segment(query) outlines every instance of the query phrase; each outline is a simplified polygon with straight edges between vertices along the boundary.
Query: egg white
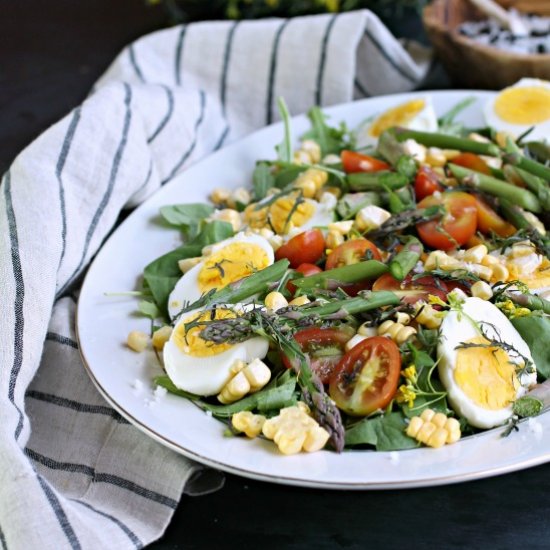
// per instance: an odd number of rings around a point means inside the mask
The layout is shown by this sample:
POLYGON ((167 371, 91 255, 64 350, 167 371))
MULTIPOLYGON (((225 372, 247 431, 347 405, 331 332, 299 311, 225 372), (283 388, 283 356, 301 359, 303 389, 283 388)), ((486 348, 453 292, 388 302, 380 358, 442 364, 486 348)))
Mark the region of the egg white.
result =
MULTIPOLYGON (((533 126, 533 124, 516 124, 503 120, 497 113, 495 109, 495 104, 500 95, 506 91, 512 88, 541 87, 550 91, 550 82, 544 80, 529 78, 522 78, 515 84, 503 90, 498 94, 487 101, 483 107, 484 117, 487 124, 497 130, 509 133, 516 138, 533 126)), ((529 135, 529 139, 536 140, 550 140, 550 117, 544 121, 536 124, 534 128, 529 135)))
MULTIPOLYGON (((208 396, 218 394, 230 378, 230 370, 235 361, 240 360, 250 362, 256 358, 262 359, 266 356, 269 346, 267 339, 259 337, 254 337, 238 344, 233 345, 228 349, 218 354, 204 357, 197 357, 186 353, 178 347, 175 341, 176 332, 180 326, 190 319, 201 314, 201 310, 197 309, 187 313, 183 317, 175 326, 171 337, 164 347, 163 352, 164 367, 168 376, 177 388, 201 396, 208 396)), ((242 304, 220 306, 241 310, 246 307, 242 304)))
MULTIPOLYGON (((472 425, 481 428, 491 428, 505 423, 512 416, 512 404, 500 409, 493 410, 484 408, 473 402, 457 383, 454 376, 457 363, 458 345, 481 335, 474 323, 490 323, 495 327, 501 340, 511 345, 521 354, 532 361, 531 353, 528 346, 511 323, 501 311, 491 303, 475 297, 470 297, 465 299, 462 306, 463 315, 459 311, 451 310, 445 317, 440 328, 441 336, 437 351, 439 360, 438 367, 440 378, 448 394, 449 401, 455 411, 472 425)), ((526 369, 519 377, 520 384, 516 393, 516 399, 522 396, 528 388, 536 383, 536 371, 530 372, 526 369)), ((495 336, 489 324, 482 327, 491 337, 495 336)), ((515 361, 515 357, 511 356, 510 360, 515 361)))
MULTIPOLYGON (((201 271, 204 265, 204 259, 192 268, 179 279, 169 297, 168 304, 168 312, 171 319, 175 318, 187 303, 192 304, 202 296, 198 280, 201 271)), ((268 257, 269 266, 274 263, 274 252, 272 246, 265 238, 255 234, 247 234, 242 232, 232 237, 211 246, 211 253, 214 253, 227 246, 233 243, 249 243, 257 245, 263 249, 268 257)))
MULTIPOLYGON (((410 121, 396 121, 396 125, 413 130, 433 132, 437 131, 438 127, 437 116, 430 96, 415 98, 424 100, 424 106, 410 121)), ((370 145, 375 146, 378 141, 378 137, 372 134, 372 129, 376 122, 389 111, 410 102, 410 100, 401 104, 397 104, 377 116, 373 120, 366 124, 358 131, 357 140, 357 148, 362 148, 370 145)))
POLYGON ((337 200, 331 193, 325 193, 319 202, 312 199, 303 199, 304 201, 313 205, 314 209, 314 213, 304 224, 295 227, 287 234, 282 236, 285 241, 307 230, 315 228, 325 228, 336 219, 334 212, 336 206, 337 200))

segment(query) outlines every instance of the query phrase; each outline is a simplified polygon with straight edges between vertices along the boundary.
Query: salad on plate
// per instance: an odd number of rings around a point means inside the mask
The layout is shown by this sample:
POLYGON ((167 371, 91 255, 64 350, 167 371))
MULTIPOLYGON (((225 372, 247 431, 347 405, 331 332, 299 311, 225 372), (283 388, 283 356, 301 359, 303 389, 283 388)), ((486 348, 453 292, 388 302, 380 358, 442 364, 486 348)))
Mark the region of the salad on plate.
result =
POLYGON ((178 204, 161 207, 163 222, 181 230, 184 244, 145 266, 139 311, 151 319, 151 334, 131 331, 126 344, 139 352, 151 343, 166 374, 155 379, 156 385, 187 399, 227 425, 226 435, 271 439, 282 454, 354 448, 393 451, 425 446, 437 448, 483 430, 500 427, 506 436, 527 416, 533 430, 545 403, 542 382, 550 376, 550 359, 546 347, 550 332, 550 241, 544 225, 550 210, 550 149, 544 123, 550 122, 549 82, 525 79, 488 100, 478 128, 464 128, 455 118, 471 102, 468 98, 438 120, 428 95, 397 104, 350 130, 344 125, 332 126, 319 108, 310 109, 311 128, 295 149, 286 105, 279 101, 285 130, 274 160, 258 159, 251 184, 234 190, 215 189, 209 203, 178 204))

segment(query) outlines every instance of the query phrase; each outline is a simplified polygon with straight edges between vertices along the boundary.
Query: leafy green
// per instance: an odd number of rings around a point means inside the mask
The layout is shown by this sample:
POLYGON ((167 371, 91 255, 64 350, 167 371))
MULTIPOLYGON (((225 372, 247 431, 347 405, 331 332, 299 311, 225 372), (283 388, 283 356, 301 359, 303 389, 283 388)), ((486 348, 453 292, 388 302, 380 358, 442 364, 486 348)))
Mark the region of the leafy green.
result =
POLYGON ((230 223, 218 221, 214 221, 205 225, 201 233, 190 242, 158 258, 146 266, 144 270, 144 279, 160 312, 167 317, 167 303, 169 296, 178 280, 182 275, 178 265, 179 260, 200 256, 203 247, 233 236, 233 230, 230 223))
POLYGON ((271 170, 270 164, 262 161, 257 163, 253 173, 253 178, 254 200, 259 201, 265 198, 269 189, 275 186, 275 179, 271 170))
POLYGON ((199 245, 203 247, 216 243, 231 237, 234 235, 233 227, 229 222, 219 221, 212 221, 204 226, 199 235, 196 236, 193 240, 189 242, 189 245, 199 245))
POLYGON ((170 393, 189 399, 193 401, 200 399, 200 396, 187 392, 176 387, 167 375, 162 376, 158 376, 154 378, 154 383, 158 386, 165 388, 170 393))
POLYGON ((361 421, 346 431, 345 442, 347 446, 351 446, 363 444, 369 444, 375 446, 377 451, 390 451, 408 449, 418 447, 419 443, 405 434, 407 425, 404 416, 398 412, 392 413, 372 418, 367 418, 361 421))
POLYGON ((544 406, 541 400, 532 396, 526 395, 514 402, 513 409, 514 414, 522 418, 530 417, 538 415, 542 410, 544 406))
POLYGON ((284 189, 296 179, 300 173, 306 170, 306 166, 302 165, 291 165, 282 168, 278 171, 277 171, 274 177, 274 186, 281 189, 284 189))
POLYGON ((532 357, 539 375, 545 379, 550 378, 550 347, 548 343, 550 340, 550 319, 548 316, 536 315, 527 315, 529 316, 519 317, 510 320, 527 344, 531 352, 532 357))
POLYGON ((146 317, 151 318, 149 319, 154 320, 160 316, 160 313, 159 309, 155 303, 147 300, 141 300, 138 304, 138 309, 140 313, 146 317))
POLYGON ((341 124, 339 128, 329 127, 326 122, 327 117, 317 105, 308 111, 308 116, 311 122, 312 127, 310 131, 303 135, 301 139, 312 139, 320 146, 322 157, 331 154, 339 154, 342 149, 350 148, 354 145, 351 141, 350 133, 345 125, 341 124))
POLYGON ((165 206, 160 209, 161 215, 165 221, 171 225, 179 227, 185 234, 191 238, 195 237, 200 231, 201 226, 206 218, 214 212, 214 207, 207 204, 197 203, 181 204, 165 206))
POLYGON ((182 275, 178 265, 179 260, 200 256, 203 247, 200 245, 184 245, 158 258, 146 266, 144 270, 144 279, 147 286, 150 290, 156 304, 163 315, 167 316, 167 311, 166 309, 168 298, 176 283, 182 275))

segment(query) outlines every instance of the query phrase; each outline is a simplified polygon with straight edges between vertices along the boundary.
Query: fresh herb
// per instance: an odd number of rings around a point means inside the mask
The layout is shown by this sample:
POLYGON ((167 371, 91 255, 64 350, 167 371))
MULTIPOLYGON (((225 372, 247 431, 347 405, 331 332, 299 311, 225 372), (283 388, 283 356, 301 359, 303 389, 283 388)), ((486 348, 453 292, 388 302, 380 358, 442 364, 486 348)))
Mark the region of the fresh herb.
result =
POLYGON ((282 143, 276 146, 276 150, 279 158, 282 162, 291 163, 293 158, 290 123, 290 115, 286 103, 282 97, 278 97, 278 102, 279 112, 283 122, 284 130, 284 135, 282 143))
POLYGON ((353 147, 352 137, 347 127, 342 123, 339 128, 329 127, 326 122, 328 117, 319 107, 315 106, 308 112, 308 116, 311 122, 311 130, 302 136, 302 139, 311 139, 318 143, 321 149, 321 153, 323 157, 329 154, 339 154, 341 150, 353 147))
POLYGON ((544 406, 542 401, 535 397, 527 395, 520 398, 514 402, 513 407, 513 413, 521 418, 532 417, 537 416, 542 411, 544 406))
POLYGON ((253 177, 254 201, 259 201, 265 198, 269 189, 275 186, 275 179, 270 164, 262 161, 257 163, 253 173, 253 177))
POLYGON ((542 379, 546 379, 550 378, 550 347, 548 343, 550 340, 550 318, 542 315, 530 315, 523 317, 517 317, 511 320, 513 325, 530 349, 532 357, 538 373, 542 379))
POLYGON ((165 206, 160 209, 161 215, 166 222, 181 229, 188 238, 193 238, 200 233, 200 229, 205 219, 213 213, 215 209, 211 205, 199 203, 183 204, 165 206))
POLYGON ((438 120, 439 131, 445 134, 459 136, 461 135, 464 127, 462 123, 456 122, 456 117, 463 111, 476 101, 476 97, 468 97, 460 101, 438 120))

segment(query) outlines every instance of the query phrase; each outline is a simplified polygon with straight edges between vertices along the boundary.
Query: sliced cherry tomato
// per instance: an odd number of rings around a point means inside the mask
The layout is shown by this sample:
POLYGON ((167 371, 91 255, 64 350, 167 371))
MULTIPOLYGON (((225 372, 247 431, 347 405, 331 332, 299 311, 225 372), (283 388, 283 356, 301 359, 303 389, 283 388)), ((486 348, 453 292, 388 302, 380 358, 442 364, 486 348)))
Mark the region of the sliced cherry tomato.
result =
POLYGON ((423 242, 427 245, 436 249, 447 250, 464 244, 475 234, 477 226, 477 203, 475 198, 468 193, 457 191, 443 193, 437 197, 433 195, 427 197, 418 204, 419 209, 437 205, 443 205, 446 211, 442 218, 417 224, 417 230, 423 242))
POLYGON ((415 182, 414 187, 417 200, 421 200, 437 191, 443 191, 443 187, 440 182, 440 176, 433 170, 426 166, 421 166, 419 169, 415 178, 415 182))
POLYGON ((281 246, 275 253, 276 261, 284 258, 288 259, 292 268, 296 268, 303 263, 315 263, 322 257, 325 246, 325 240, 321 229, 311 229, 297 235, 281 246))
POLYGON ((400 352, 396 344, 389 338, 380 336, 375 336, 362 341, 347 352, 339 363, 330 381, 329 390, 330 396, 341 410, 353 416, 364 416, 387 406, 396 393, 400 376, 401 362, 400 352))
POLYGON ((445 300, 449 289, 445 281, 429 276, 420 277, 414 280, 410 274, 402 281, 396 280, 390 273, 386 273, 381 276, 373 283, 372 290, 376 291, 387 290, 394 292, 404 303, 413 304, 420 300, 427 300, 430 294, 445 300))
POLYGON ((372 259, 381 260, 381 256, 380 252, 374 243, 366 239, 361 238, 347 241, 336 247, 329 255, 326 262, 326 270, 357 263, 363 260, 365 254, 369 249, 372 253, 372 259))
MULTIPOLYGON (((323 329, 312 327, 298 332, 294 335, 294 339, 300 344, 302 351, 308 355, 311 368, 318 376, 323 384, 328 384, 333 372, 345 353, 345 345, 354 334, 344 330, 332 328, 323 329)), ((291 364, 288 358, 284 354, 282 358, 286 368, 291 368, 291 364)))
POLYGON ((383 161, 367 155, 347 150, 343 150, 341 153, 341 157, 343 168, 346 173, 369 172, 375 172, 390 169, 390 165, 383 161))
MULTIPOLYGON (((299 265, 296 269, 296 271, 305 277, 318 273, 322 272, 321 268, 314 264, 308 263, 304 263, 299 265)), ((286 284, 287 289, 293 294, 295 293, 297 287, 293 284, 292 280, 286 284)))
POLYGON ((478 230, 485 234, 489 234, 492 232, 501 237, 508 237, 512 235, 516 232, 516 228, 505 220, 480 197, 476 197, 477 205, 477 224, 478 230))
POLYGON ((473 153, 468 152, 464 152, 456 157, 452 158, 450 162, 464 167, 475 171, 483 173, 487 175, 491 175, 491 171, 489 167, 483 159, 479 156, 473 153))

